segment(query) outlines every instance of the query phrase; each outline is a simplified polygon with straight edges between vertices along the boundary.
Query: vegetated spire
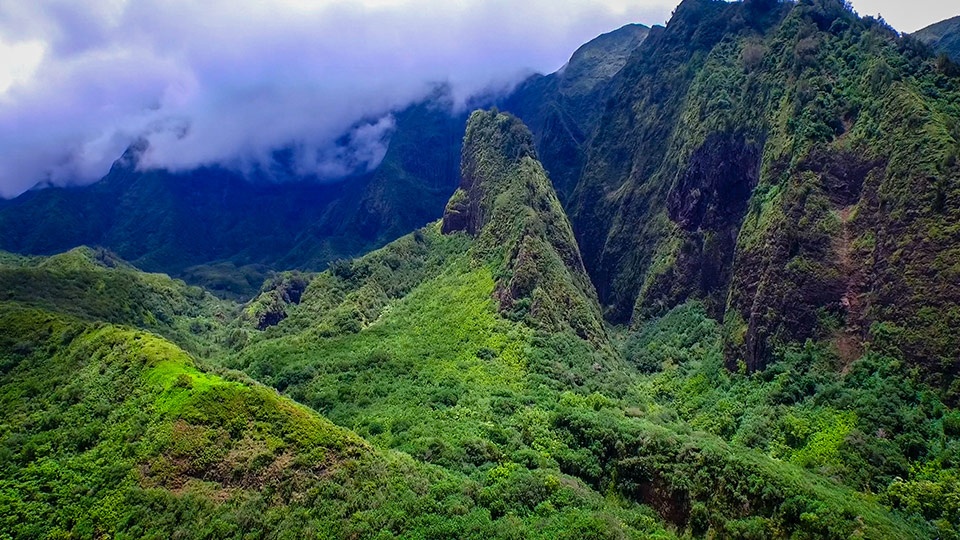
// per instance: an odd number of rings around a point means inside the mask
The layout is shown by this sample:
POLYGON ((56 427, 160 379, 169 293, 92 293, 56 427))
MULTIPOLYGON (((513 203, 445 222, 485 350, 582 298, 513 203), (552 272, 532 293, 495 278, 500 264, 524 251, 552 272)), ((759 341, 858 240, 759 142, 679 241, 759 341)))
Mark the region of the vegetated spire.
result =
POLYGON ((469 119, 463 148, 460 187, 447 205, 442 226, 443 233, 463 231, 477 238, 473 253, 478 260, 494 265, 498 277, 495 293, 502 314, 510 318, 526 321, 535 327, 551 331, 571 330, 581 337, 599 345, 605 342, 606 338, 596 294, 586 273, 570 223, 541 164, 536 158, 532 136, 521 120, 495 110, 474 112, 469 119))

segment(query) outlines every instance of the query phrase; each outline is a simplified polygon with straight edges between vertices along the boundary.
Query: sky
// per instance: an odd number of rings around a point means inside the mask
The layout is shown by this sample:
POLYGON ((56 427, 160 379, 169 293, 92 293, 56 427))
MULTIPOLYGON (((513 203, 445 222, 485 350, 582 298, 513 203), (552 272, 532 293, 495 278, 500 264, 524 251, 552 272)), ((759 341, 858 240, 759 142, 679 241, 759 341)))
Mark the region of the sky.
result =
MULTIPOLYGON (((143 139, 149 143, 140 166, 184 170, 215 163, 244 170, 266 161, 276 148, 293 148, 298 172, 332 179, 380 163, 394 123, 391 113, 430 94, 437 84, 449 84, 457 103, 478 92, 505 90, 532 72, 551 72, 561 67, 578 45, 627 23, 664 24, 677 4, 675 0, 217 0, 0 0, 0 197, 12 197, 40 182, 62 185, 89 183, 101 178, 128 146, 143 139)), ((942 0, 854 0, 854 7, 860 14, 880 15, 898 30, 910 32, 960 12, 942 0)))

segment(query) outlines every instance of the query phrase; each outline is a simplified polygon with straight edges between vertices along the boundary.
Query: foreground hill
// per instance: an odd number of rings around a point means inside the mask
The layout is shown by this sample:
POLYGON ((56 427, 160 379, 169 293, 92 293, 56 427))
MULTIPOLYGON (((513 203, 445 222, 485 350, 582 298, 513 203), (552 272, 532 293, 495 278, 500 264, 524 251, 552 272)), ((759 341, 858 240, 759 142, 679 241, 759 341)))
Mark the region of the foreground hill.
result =
POLYGON ((415 462, 406 455, 376 450, 356 435, 236 374, 218 375, 199 369, 186 352, 152 334, 103 324, 89 324, 58 315, 1 304, 0 309, 0 472, 0 528, 13 538, 175 538, 321 537, 325 538, 410 537, 505 537, 552 538, 615 529, 634 537, 660 530, 650 516, 641 514, 633 526, 622 523, 618 509, 605 510, 604 499, 561 475, 528 475, 519 478, 507 468, 482 483, 415 462), (529 503, 517 490, 529 490, 552 508, 551 513, 515 515, 529 503))

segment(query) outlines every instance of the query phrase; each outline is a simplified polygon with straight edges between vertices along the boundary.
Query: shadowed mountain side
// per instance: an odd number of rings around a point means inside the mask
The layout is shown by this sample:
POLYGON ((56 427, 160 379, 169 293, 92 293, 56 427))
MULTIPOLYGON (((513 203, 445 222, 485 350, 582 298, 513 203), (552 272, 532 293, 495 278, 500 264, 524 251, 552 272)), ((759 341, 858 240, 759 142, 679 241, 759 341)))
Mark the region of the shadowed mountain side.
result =
MULTIPOLYGON (((949 388, 960 366, 955 352, 960 346, 959 295, 952 273, 960 240, 953 234, 960 162, 960 72, 913 39, 902 37, 878 20, 858 17, 840 0, 806 0, 802 2, 684 0, 665 29, 653 28, 613 78, 592 136, 566 154, 571 163, 582 162, 565 203, 587 269, 608 321, 637 325, 691 299, 703 301, 712 317, 725 320, 727 362, 730 368, 762 369, 789 347, 810 339, 834 344, 850 362, 868 347, 891 347, 925 369, 936 384, 949 388)), ((564 137, 569 129, 549 122, 534 130, 538 143, 564 137)))
POLYGON ((535 75, 523 83, 501 103, 501 108, 521 118, 533 132, 539 156, 550 176, 556 190, 563 202, 569 198, 583 166, 583 146, 595 131, 600 114, 609 95, 609 83, 627 62, 629 57, 646 38, 651 30, 646 26, 634 24, 600 36, 582 46, 562 69, 550 75, 535 75))

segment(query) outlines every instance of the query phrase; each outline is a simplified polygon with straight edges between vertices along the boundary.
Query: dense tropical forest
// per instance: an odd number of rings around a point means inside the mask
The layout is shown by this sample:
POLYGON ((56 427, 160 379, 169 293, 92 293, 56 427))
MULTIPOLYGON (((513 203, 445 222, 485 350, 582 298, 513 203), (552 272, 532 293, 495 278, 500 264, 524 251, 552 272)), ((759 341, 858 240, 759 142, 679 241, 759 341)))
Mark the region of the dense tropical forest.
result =
POLYGON ((89 187, 38 189, 0 205, 0 332, 0 538, 838 538, 960 538, 960 67, 924 36, 902 36, 879 19, 859 17, 840 0, 684 0, 665 27, 627 26, 583 46, 560 73, 532 78, 468 116, 449 118, 427 103, 406 110, 382 166, 348 185, 256 184, 214 170, 181 175, 138 171, 132 148, 104 180, 89 187), (183 187, 205 173, 215 178, 194 192, 183 187), (279 212, 291 215, 258 232, 264 218, 279 212), (124 205, 159 207, 137 214, 124 205))

